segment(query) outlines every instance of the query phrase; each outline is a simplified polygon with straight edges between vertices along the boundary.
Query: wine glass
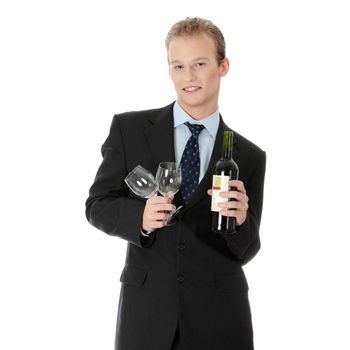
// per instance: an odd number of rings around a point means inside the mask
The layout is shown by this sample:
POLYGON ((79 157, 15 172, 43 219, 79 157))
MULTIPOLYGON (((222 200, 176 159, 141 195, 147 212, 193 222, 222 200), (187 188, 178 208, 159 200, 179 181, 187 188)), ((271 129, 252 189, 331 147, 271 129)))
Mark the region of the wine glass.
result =
MULTIPOLYGON (((158 167, 156 177, 156 181, 158 185, 158 191, 164 196, 170 196, 176 194, 179 190, 181 186, 182 178, 181 168, 177 166, 175 162, 161 162, 158 167)), ((174 217, 183 206, 179 206, 175 211, 171 213, 170 217, 167 222, 167 225, 173 225, 175 222, 174 217)))
POLYGON ((156 195, 158 190, 158 186, 156 181, 151 173, 140 165, 137 165, 126 177, 124 180, 128 186, 133 192, 133 193, 142 198, 150 198, 156 195))

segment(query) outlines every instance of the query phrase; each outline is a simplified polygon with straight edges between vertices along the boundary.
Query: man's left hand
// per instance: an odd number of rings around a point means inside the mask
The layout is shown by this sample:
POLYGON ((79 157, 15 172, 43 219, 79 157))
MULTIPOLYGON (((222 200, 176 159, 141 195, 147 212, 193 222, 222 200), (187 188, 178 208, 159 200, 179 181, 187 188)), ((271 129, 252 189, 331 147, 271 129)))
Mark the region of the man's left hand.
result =
MULTIPOLYGON (((235 187, 236 190, 220 192, 220 196, 224 198, 231 198, 236 199, 226 202, 221 202, 217 205, 223 209, 219 212, 224 216, 236 217, 236 222, 238 226, 242 225, 245 221, 247 216, 247 212, 249 207, 248 203, 249 199, 247 195, 246 196, 246 191, 243 182, 239 180, 232 180, 228 182, 230 187, 235 187)), ((211 188, 208 192, 209 195, 213 194, 211 188)))

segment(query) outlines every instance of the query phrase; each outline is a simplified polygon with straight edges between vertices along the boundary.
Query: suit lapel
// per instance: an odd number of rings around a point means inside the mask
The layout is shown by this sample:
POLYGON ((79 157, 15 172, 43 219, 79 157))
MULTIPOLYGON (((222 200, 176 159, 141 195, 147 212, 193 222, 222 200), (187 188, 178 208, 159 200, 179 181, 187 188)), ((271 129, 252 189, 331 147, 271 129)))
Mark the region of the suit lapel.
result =
POLYGON ((158 164, 163 161, 175 161, 174 142, 173 112, 173 103, 161 109, 160 109, 158 113, 154 113, 150 115, 148 119, 150 123, 149 127, 145 129, 145 135, 148 142, 150 150, 152 155, 153 161, 152 169, 149 170, 155 175, 158 167, 158 164))
MULTIPOLYGON (((184 207, 183 211, 187 210, 196 204, 206 196, 207 196, 207 190, 212 187, 212 177, 216 162, 219 160, 222 154, 223 134, 224 131, 231 130, 223 121, 223 120, 220 114, 220 122, 215 141, 214 146, 210 160, 208 168, 197 189, 187 206, 184 207)), ((236 139, 234 136, 233 149, 233 158, 237 163, 238 157, 238 153, 236 139)))
MULTIPOLYGON (((161 109, 160 112, 149 117, 150 126, 145 131, 145 136, 148 141, 153 160, 153 164, 150 170, 155 176, 159 163, 165 161, 175 161, 174 132, 173 103, 161 109)), ((179 191, 175 196, 173 203, 176 207, 183 205, 182 198, 179 191)))

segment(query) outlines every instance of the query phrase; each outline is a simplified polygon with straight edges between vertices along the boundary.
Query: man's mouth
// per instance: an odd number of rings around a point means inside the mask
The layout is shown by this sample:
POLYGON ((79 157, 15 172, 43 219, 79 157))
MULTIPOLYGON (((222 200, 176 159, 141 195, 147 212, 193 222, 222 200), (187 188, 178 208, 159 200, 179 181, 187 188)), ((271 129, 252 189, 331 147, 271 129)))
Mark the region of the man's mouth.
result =
POLYGON ((198 90, 202 88, 198 86, 189 86, 182 89, 187 92, 193 92, 198 90))

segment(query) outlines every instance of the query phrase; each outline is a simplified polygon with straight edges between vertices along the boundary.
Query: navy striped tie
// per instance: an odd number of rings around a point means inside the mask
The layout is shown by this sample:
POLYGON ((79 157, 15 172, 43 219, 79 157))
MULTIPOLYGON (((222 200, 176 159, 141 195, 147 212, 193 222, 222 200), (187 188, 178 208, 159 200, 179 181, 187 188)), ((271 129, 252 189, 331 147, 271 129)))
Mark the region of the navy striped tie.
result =
POLYGON ((198 137, 200 133, 204 128, 204 126, 200 124, 190 124, 188 121, 184 124, 188 127, 192 134, 187 143, 184 150, 181 161, 182 179, 181 193, 184 203, 187 205, 198 186, 200 170, 200 157, 199 150, 198 137))

